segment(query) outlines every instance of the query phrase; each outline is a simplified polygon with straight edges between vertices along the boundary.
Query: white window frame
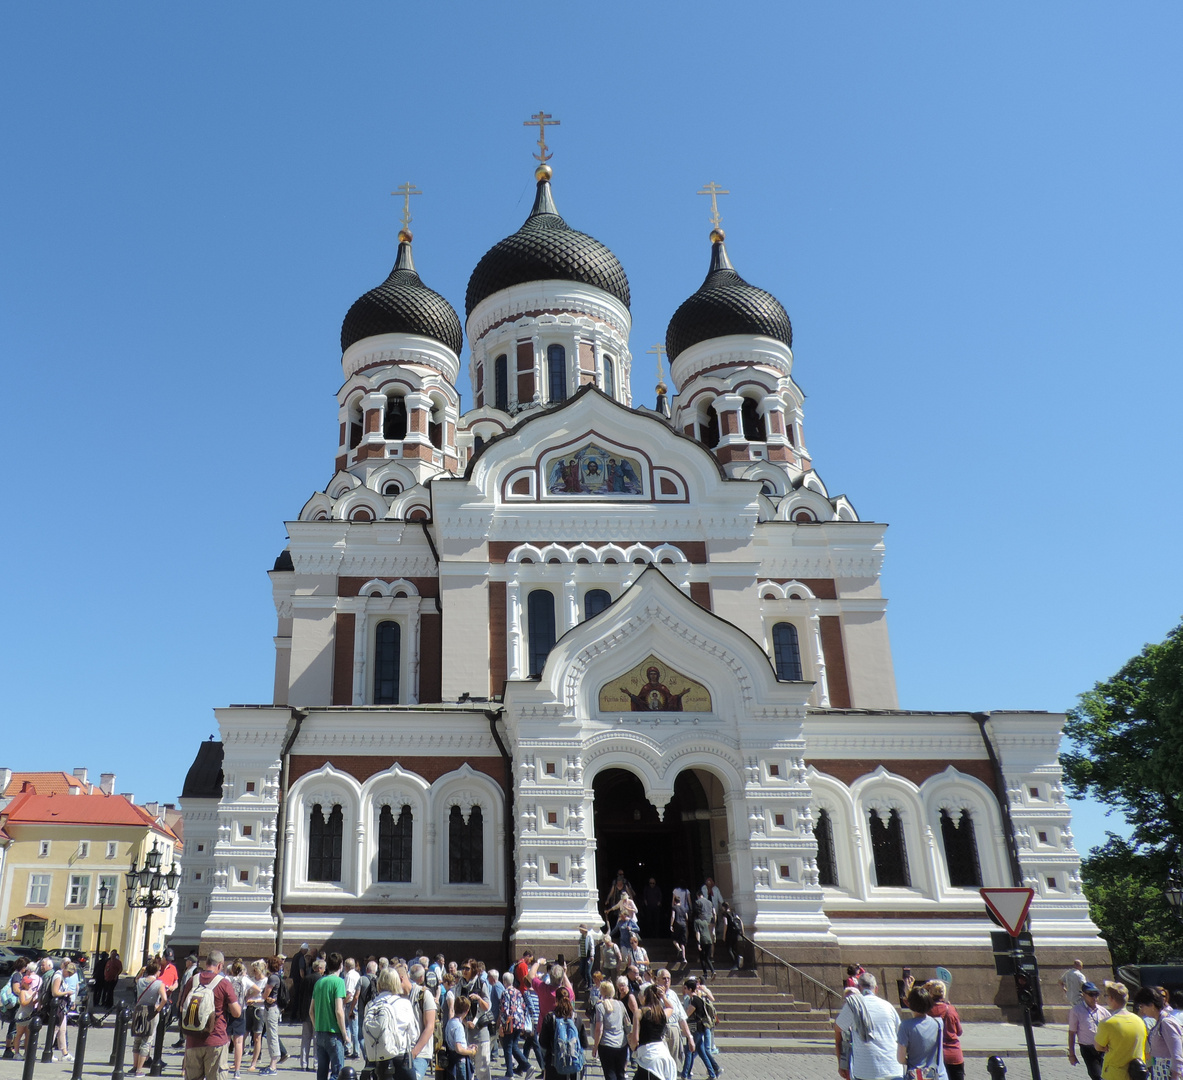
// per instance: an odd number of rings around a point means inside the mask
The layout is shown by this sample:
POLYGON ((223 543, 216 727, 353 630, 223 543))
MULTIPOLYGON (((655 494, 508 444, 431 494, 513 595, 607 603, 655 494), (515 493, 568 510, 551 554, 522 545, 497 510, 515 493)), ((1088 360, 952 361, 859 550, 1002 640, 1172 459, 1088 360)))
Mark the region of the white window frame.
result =
POLYGON ((48 858, 51 850, 51 842, 48 840, 41 840, 39 846, 39 858, 48 858))
POLYGON ((84 927, 82 924, 65 924, 63 930, 63 943, 62 947, 66 949, 81 950, 84 927))
POLYGON ((87 840, 80 840, 78 848, 78 859, 85 859, 89 858, 90 852, 90 842, 87 840))
POLYGON ((49 902, 50 892, 52 884, 52 874, 30 874, 29 881, 27 903, 31 906, 47 906, 49 902), (44 897, 38 900, 37 895, 43 889, 44 897))
POLYGON ((68 883, 66 906, 71 907, 84 907, 89 905, 91 878, 90 874, 71 874, 68 883))
POLYGON ((115 906, 119 894, 120 880, 121 875, 113 875, 99 874, 98 879, 98 885, 94 892, 92 906, 99 907, 99 891, 105 883, 109 889, 109 899, 104 908, 110 908, 115 906))
POLYGON ((116 841, 108 841, 106 844, 106 859, 113 859, 117 857, 118 845, 116 841))

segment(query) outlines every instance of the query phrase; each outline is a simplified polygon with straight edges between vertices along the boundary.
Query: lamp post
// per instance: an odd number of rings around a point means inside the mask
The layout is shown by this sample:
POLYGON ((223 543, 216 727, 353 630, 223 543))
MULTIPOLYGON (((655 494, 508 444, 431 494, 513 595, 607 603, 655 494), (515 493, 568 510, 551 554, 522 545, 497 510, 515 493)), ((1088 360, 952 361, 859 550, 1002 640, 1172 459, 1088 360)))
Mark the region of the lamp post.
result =
POLYGON ((129 871, 125 875, 129 907, 145 909, 146 913, 143 953, 143 964, 147 964, 150 958, 149 945, 152 913, 156 910, 170 906, 174 899, 180 876, 175 860, 166 874, 161 871, 162 855, 158 846, 158 841, 154 838, 152 847, 145 857, 144 866, 138 869, 134 855, 129 871))
POLYGON ((96 945, 92 962, 92 977, 94 973, 93 961, 96 960, 99 953, 102 949, 102 933, 104 913, 105 908, 111 901, 110 888, 105 884, 100 884, 98 891, 98 896, 100 912, 99 917, 96 945))
POLYGON ((1183 917, 1183 884, 1178 877, 1172 877, 1168 882, 1167 887, 1163 890, 1163 894, 1177 916, 1183 917))

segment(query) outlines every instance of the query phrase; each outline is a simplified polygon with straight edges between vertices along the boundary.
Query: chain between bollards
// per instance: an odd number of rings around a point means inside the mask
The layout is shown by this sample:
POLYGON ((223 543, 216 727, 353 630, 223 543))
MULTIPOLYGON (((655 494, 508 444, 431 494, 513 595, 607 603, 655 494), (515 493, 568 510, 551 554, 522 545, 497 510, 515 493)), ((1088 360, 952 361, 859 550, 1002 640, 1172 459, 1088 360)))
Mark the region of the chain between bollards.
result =
POLYGON ((35 1013, 29 1022, 22 1076, 22 1080, 32 1080, 36 1063, 36 1055, 38 1039, 42 1026, 42 1021, 39 1013, 35 1013))
POLYGON ((77 1032, 75 1041, 74 1058, 71 1080, 81 1080, 87 1042, 87 1037, 89 1026, 89 1017, 85 1008, 79 1011, 77 1019, 77 1032))
POLYGON ((118 1011, 115 1035, 114 1058, 114 1066, 111 1076, 111 1080, 124 1080, 124 1065, 125 1061, 127 1036, 130 1025, 131 1010, 126 1006, 121 1006, 118 1011))

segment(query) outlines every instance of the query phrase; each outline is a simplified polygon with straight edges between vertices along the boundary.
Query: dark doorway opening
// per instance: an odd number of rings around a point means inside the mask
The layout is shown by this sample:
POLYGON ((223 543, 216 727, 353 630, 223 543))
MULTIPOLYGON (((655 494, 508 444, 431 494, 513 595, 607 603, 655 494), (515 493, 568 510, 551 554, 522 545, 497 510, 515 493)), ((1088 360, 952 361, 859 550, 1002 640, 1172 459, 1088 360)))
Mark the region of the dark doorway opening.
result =
POLYGON ((675 780, 674 792, 662 819, 646 797, 642 781, 625 769, 607 769, 593 780, 596 848, 596 876, 601 912, 618 870, 623 870, 636 893, 638 906, 642 906, 644 890, 652 877, 661 891, 662 901, 659 915, 648 931, 648 936, 669 937, 670 898, 674 887, 681 885, 695 892, 707 875, 716 876, 712 848, 712 812, 705 782, 692 770, 683 771, 675 780))

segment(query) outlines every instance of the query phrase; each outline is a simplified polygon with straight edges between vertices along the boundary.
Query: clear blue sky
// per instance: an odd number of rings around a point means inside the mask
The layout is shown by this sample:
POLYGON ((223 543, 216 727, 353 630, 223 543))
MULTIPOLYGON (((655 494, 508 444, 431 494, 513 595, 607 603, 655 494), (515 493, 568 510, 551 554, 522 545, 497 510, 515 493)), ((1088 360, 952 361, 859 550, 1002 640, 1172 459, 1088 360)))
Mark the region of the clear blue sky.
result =
MULTIPOLYGON (((707 180, 731 189, 721 208, 736 268, 783 300, 795 324, 796 379, 807 394, 806 440, 831 493, 847 493, 864 518, 890 522, 884 580, 902 705, 919 709, 1061 709, 1180 619, 1181 600, 1179 433, 1183 7, 1170 4, 437 4, 6 4, 0 14, 3 416, 5 607, 0 654, 6 701, 1 765, 110 771, 139 798, 175 799, 197 742, 215 730, 214 705, 270 700, 274 614, 265 572, 286 541, 283 525, 332 474, 341 319, 353 299, 383 279, 393 261, 399 204, 387 193, 407 179, 426 192, 413 205, 416 261, 425 280, 461 309, 468 275, 485 249, 521 224, 531 196, 531 133, 521 122, 542 107, 563 122, 553 133, 556 202, 568 221, 610 245, 633 283, 634 398, 652 402, 649 347, 707 269, 707 180)), ((1101 839, 1100 819, 1080 821, 1081 846, 1101 839)))

